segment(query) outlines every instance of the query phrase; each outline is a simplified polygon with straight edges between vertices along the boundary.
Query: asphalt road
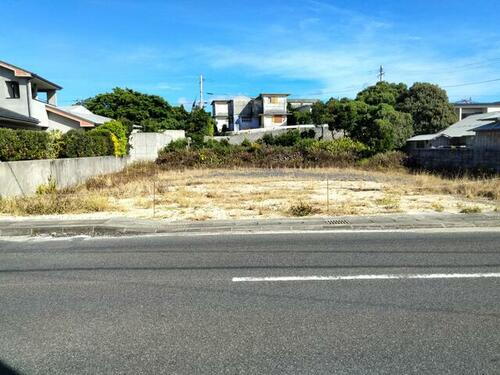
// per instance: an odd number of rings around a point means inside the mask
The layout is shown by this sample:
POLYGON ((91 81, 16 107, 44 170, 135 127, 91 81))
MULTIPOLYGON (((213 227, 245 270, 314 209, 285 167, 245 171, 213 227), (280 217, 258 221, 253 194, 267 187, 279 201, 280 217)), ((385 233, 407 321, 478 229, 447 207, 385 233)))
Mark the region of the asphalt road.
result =
POLYGON ((331 233, 243 235, 180 237, 144 237, 109 239, 65 239, 0 242, 0 363, 0 373, 9 373, 8 367, 22 374, 500 374, 500 277, 482 277, 500 273, 500 232, 462 233, 331 233), (234 278, 337 276, 354 276, 371 275, 365 279, 272 281, 234 281, 234 278), (470 275, 453 278, 407 279, 408 275, 444 275, 470 275), (375 278, 379 275, 394 275, 395 279, 375 278))

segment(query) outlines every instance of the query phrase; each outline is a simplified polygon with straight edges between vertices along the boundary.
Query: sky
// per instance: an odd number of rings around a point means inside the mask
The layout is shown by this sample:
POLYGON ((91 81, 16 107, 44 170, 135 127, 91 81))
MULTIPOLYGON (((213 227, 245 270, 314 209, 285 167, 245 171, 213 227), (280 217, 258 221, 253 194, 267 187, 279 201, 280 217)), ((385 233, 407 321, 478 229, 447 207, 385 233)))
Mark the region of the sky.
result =
POLYGON ((379 66, 383 64, 386 81, 410 84, 419 81, 436 83, 446 89, 451 101, 471 98, 475 101, 500 101, 500 29, 498 25, 499 0, 389 0, 379 1, 345 0, 234 0, 228 1, 150 0, 1 0, 3 14, 0 35, 0 59, 34 72, 64 87, 59 93, 59 104, 63 105, 120 87, 126 87, 143 92, 162 96, 174 105, 183 104, 189 107, 199 96, 199 75, 204 74, 206 100, 242 95, 255 96, 262 92, 288 93, 297 98, 355 97, 357 92, 376 82, 379 66))

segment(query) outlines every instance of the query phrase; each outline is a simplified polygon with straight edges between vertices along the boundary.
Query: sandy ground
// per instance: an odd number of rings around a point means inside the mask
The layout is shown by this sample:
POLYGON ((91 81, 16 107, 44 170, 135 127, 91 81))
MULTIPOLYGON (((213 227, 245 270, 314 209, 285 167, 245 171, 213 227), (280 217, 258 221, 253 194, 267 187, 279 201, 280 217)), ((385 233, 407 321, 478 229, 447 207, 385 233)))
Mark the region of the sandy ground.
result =
MULTIPOLYGON (((170 221, 187 220, 278 218, 292 215, 290 208, 294 206, 307 206, 311 211, 310 216, 341 215, 373 215, 391 213, 403 213, 412 214, 430 212, 458 213, 471 208, 485 213, 498 210, 499 200, 480 198, 471 199, 461 195, 430 193, 421 181, 414 180, 411 175, 394 173, 389 174, 351 170, 318 169, 314 170, 212 170, 164 171, 153 177, 143 177, 118 184, 104 176, 98 183, 106 185, 91 189, 101 196, 108 197, 111 209, 97 213, 70 214, 38 217, 79 218, 100 218, 112 216, 122 216, 170 221)), ((77 194, 88 194, 88 186, 72 193, 77 194)))

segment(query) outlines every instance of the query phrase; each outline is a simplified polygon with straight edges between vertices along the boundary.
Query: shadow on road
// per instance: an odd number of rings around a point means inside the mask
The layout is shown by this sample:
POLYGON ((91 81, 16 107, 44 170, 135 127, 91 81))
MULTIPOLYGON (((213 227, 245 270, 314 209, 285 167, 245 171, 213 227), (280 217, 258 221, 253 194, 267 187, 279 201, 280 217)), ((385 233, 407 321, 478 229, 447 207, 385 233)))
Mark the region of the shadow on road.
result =
POLYGON ((0 360, 0 374, 5 375, 22 375, 21 373, 17 371, 10 367, 0 360))

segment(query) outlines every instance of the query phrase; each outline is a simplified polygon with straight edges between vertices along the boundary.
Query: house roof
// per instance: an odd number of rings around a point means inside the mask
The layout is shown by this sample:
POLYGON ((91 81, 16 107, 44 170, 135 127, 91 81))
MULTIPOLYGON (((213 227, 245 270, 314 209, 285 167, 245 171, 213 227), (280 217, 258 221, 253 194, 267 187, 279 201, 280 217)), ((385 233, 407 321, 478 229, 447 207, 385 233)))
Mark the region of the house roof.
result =
POLYGON ((82 105, 74 105, 72 106, 57 107, 60 109, 71 114, 78 116, 83 119, 94 123, 98 125, 103 124, 112 120, 112 119, 103 116, 97 115, 93 113, 82 105))
POLYGON ((284 96, 288 96, 291 94, 281 93, 262 93, 257 97, 268 96, 273 96, 277 97, 276 96, 280 97, 284 96))
POLYGON ((4 108, 0 108, 0 119, 3 119, 32 125, 35 124, 39 124, 39 120, 35 118, 26 116, 9 110, 4 108))
POLYGON ((439 135, 436 134, 425 134, 421 135, 418 135, 408 139, 407 141, 426 141, 434 139, 439 135))
POLYGON ((15 76, 17 77, 34 78, 39 80, 48 85, 53 87, 54 89, 58 90, 62 89, 62 87, 42 77, 37 74, 16 66, 6 62, 0 60, 0 67, 3 67, 12 71, 13 71, 15 76))
POLYGON ((500 121, 497 121, 495 122, 480 126, 480 127, 474 129, 475 132, 500 132, 500 121))
POLYGON ((288 99, 286 100, 290 103, 315 103, 321 100, 317 99, 295 99, 291 98, 293 99, 288 99))
POLYGON ((476 102, 478 103, 472 102, 463 103, 457 102, 459 103, 453 103, 453 106, 458 107, 500 107, 500 102, 476 102))
POLYGON ((496 120, 491 120, 497 118, 497 116, 500 117, 500 112, 492 112, 490 113, 486 113, 474 115, 469 116, 462 120, 452 125, 440 132, 433 134, 427 134, 413 137, 407 140, 410 141, 431 140, 436 138, 440 136, 446 136, 451 138, 469 136, 475 136, 475 129, 485 124, 485 122, 496 122, 496 120))

